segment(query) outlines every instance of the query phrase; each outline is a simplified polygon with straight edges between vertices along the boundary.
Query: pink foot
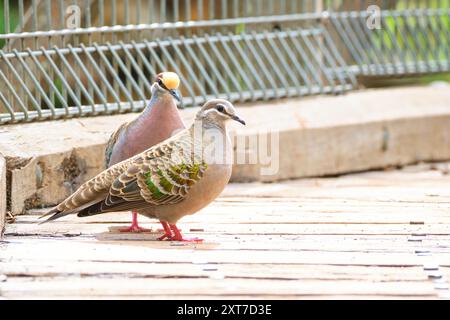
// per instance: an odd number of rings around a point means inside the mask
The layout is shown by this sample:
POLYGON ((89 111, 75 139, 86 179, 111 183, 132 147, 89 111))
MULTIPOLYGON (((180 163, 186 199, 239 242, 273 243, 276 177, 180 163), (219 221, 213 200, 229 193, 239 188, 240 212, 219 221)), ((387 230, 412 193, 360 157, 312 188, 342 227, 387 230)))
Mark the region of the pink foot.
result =
POLYGON ((160 230, 166 233, 157 239, 159 240, 160 241, 161 241, 167 238, 168 239, 170 239, 172 237, 172 233, 167 222, 163 221, 160 221, 164 229, 163 230, 159 229, 160 230))
POLYGON ((133 223, 130 227, 124 228, 119 229, 120 232, 125 232, 123 233, 130 232, 134 232, 138 233, 143 232, 152 232, 152 229, 149 229, 141 227, 137 225, 133 225, 133 223))
POLYGON ((152 232, 152 229, 148 229, 141 227, 138 225, 137 216, 138 215, 136 211, 133 211, 132 214, 132 223, 130 227, 126 228, 119 229, 120 232, 137 232, 135 233, 144 232, 152 232))
POLYGON ((197 238, 184 238, 181 233, 180 231, 175 224, 170 224, 170 228, 173 232, 175 234, 168 239, 172 241, 193 242, 203 242, 203 239, 197 238))

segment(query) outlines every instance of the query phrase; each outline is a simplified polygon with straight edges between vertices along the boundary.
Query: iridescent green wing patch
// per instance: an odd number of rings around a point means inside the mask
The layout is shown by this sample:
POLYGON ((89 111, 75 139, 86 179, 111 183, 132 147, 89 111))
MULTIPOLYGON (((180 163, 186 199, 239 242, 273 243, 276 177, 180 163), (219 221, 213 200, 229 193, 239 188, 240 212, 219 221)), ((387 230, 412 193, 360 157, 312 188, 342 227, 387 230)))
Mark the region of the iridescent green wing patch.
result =
POLYGON ((191 186, 192 186, 201 179, 207 167, 207 163, 196 164, 186 165, 187 164, 172 165, 166 169, 160 169, 146 173, 145 176, 145 183, 147 190, 143 193, 150 197, 149 201, 155 203, 175 203, 181 201, 188 192, 191 186))

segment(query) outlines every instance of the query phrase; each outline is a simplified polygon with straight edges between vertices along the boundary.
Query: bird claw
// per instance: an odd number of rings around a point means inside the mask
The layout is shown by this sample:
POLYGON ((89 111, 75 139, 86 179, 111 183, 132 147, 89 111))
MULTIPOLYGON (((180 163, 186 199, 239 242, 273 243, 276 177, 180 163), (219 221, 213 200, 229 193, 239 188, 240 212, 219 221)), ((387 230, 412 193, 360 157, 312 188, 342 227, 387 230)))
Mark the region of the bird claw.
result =
POLYGON ((167 222, 161 221, 161 223, 164 228, 164 235, 163 235, 157 239, 160 241, 164 241, 163 240, 167 239, 167 241, 171 241, 190 242, 202 242, 203 240, 204 239, 194 238, 184 238, 181 233, 179 228, 177 228, 175 224, 168 224, 167 222))
POLYGON ((195 238, 179 238, 175 236, 171 237, 168 239, 171 241, 190 242, 195 242, 197 243, 205 241, 203 240, 205 239, 195 238))
POLYGON ((161 235, 163 236, 157 238, 157 240, 162 241, 167 238, 169 241, 171 237, 171 235, 163 234, 165 235, 161 235))
POLYGON ((137 225, 131 225, 130 227, 119 229, 119 232, 128 233, 132 232, 133 233, 150 232, 152 232, 152 229, 149 229, 141 227, 137 225))

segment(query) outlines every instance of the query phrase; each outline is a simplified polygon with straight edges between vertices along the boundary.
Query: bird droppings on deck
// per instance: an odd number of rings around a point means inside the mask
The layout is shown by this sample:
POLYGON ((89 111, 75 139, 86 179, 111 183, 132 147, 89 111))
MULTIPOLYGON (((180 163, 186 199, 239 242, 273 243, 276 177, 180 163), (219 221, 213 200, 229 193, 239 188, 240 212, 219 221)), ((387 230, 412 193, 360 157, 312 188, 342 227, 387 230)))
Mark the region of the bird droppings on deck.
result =
MULTIPOLYGON (((129 212, 100 215, 87 218, 65 217, 58 222, 36 225, 38 215, 46 210, 37 210, 18 217, 16 223, 7 225, 4 242, 0 246, 0 295, 4 298, 149 298, 174 299, 236 298, 408 298, 445 299, 449 297, 450 249, 450 176, 424 166, 396 171, 362 173, 333 178, 294 180, 273 184, 250 183, 229 185, 220 198, 205 209, 180 221, 180 225, 188 237, 202 236, 204 243, 190 243, 155 240, 161 232, 131 234, 118 233, 116 229, 128 222, 129 212)), ((158 223, 142 217, 144 225, 158 231, 158 223)))

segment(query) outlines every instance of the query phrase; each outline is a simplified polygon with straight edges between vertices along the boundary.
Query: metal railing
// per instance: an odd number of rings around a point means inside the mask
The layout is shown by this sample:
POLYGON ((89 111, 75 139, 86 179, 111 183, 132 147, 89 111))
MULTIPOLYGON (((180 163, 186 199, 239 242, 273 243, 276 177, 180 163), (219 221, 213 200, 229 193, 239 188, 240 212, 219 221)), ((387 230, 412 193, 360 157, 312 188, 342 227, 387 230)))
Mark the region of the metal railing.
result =
POLYGON ((449 53, 450 41, 450 8, 445 9, 420 9, 396 11, 380 10, 379 28, 369 29, 366 22, 371 13, 365 12, 342 12, 329 14, 330 31, 335 38, 340 40, 343 54, 354 73, 366 76, 396 76, 410 74, 445 72, 450 72, 450 57, 449 53))
POLYGON ((164 70, 173 70, 181 75, 183 102, 186 106, 197 105, 212 97, 223 97, 233 101, 250 101, 326 93, 340 93, 357 87, 357 76, 396 76, 415 73, 449 72, 449 0, 433 1, 354 1, 350 1, 198 0, 40 0, 1 1, 0 24, 0 90, 0 124, 137 111, 142 109, 150 97, 150 86, 155 74, 164 70), (372 29, 368 27, 368 19, 380 17, 379 25, 372 29), (374 16, 367 8, 377 2, 379 10, 374 16))

